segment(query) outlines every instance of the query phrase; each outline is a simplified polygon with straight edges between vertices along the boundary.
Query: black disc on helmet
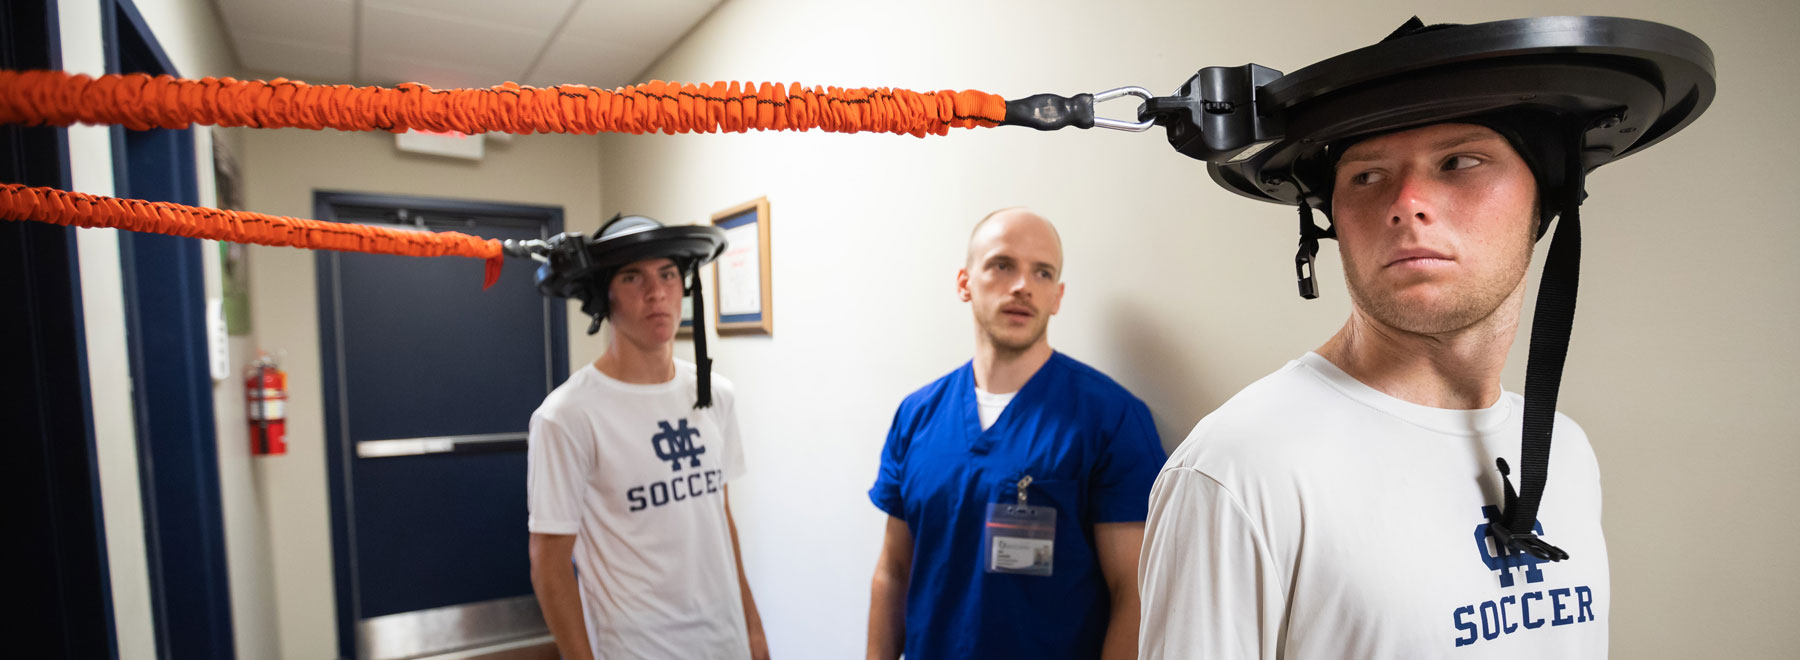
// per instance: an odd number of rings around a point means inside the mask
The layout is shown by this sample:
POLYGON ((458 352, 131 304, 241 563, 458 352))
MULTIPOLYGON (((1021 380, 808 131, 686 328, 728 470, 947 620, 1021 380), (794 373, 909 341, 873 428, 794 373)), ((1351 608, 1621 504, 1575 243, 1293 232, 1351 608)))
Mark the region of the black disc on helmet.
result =
MULTIPOLYGON (((1521 112, 1553 118, 1570 132, 1570 148, 1579 132, 1584 172, 1648 147, 1687 126, 1710 104, 1715 92, 1713 55, 1705 43, 1690 33, 1659 23, 1614 17, 1543 17, 1464 25, 1426 27, 1415 19, 1384 41, 1322 61, 1265 84, 1256 90, 1254 111, 1281 132, 1252 156, 1233 162, 1211 162, 1208 169, 1214 180, 1229 190, 1254 199, 1292 205, 1304 202, 1329 214, 1331 144, 1412 127, 1521 112)), ((1556 173, 1542 196, 1552 200, 1569 173, 1556 173)))
POLYGON ((582 310, 595 318, 594 330, 608 314, 607 292, 612 275, 622 266, 646 259, 671 258, 681 270, 684 278, 696 268, 715 259, 725 249, 725 231, 714 226, 689 225, 667 226, 645 215, 616 216, 604 225, 597 236, 591 238, 578 234, 565 234, 551 239, 546 262, 538 268, 537 287, 544 295, 582 300, 582 310))
POLYGON ((691 296, 697 387, 695 408, 708 408, 712 402, 711 362, 707 352, 703 294, 698 273, 699 267, 716 259, 726 248, 725 231, 713 225, 666 226, 649 217, 616 215, 601 228, 597 237, 589 238, 580 234, 563 234, 548 240, 545 261, 537 271, 537 287, 544 295, 579 299, 582 303, 582 310, 593 318, 587 334, 595 334, 609 312, 609 293, 612 276, 622 267, 641 260, 668 258, 675 263, 685 283, 683 293, 691 296))

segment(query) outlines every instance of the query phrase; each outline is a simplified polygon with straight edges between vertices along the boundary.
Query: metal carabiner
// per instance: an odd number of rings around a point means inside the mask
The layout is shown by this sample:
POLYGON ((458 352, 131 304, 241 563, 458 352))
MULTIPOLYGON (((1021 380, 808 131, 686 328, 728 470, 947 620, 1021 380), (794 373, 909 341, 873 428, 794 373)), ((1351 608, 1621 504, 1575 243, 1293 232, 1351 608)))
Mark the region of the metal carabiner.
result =
MULTIPOLYGON (((1144 132, 1155 126, 1155 118, 1145 121, 1129 121, 1099 117, 1096 109, 1096 115, 1093 121, 1094 127, 1133 132, 1144 132)), ((1093 95, 1092 100, 1093 105, 1097 107, 1100 103, 1128 96, 1135 96, 1147 102, 1154 96, 1145 88, 1134 86, 1128 86, 1102 92, 1093 95)))
POLYGON ((504 255, 518 257, 522 256, 529 257, 539 262, 547 263, 549 259, 547 255, 551 247, 546 241, 537 239, 523 240, 507 239, 502 241, 502 248, 504 255))

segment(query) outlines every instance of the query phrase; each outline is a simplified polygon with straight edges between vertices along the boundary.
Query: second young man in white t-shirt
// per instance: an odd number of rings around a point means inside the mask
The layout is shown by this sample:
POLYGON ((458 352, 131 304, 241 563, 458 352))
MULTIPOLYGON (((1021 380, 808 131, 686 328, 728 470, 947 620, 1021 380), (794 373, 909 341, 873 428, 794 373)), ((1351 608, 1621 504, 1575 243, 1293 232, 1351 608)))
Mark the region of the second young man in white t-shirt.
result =
MULTIPOLYGON (((528 487, 531 575, 543 611, 563 658, 766 658, 768 654, 755 604, 743 572, 736 531, 727 501, 727 484, 745 472, 731 383, 717 376, 711 377, 711 407, 695 406, 699 378, 694 364, 673 359, 673 339, 679 322, 685 269, 697 268, 701 259, 678 256, 641 259, 597 275, 614 337, 603 354, 554 390, 531 418, 528 487)), ((643 228, 615 233, 643 245, 630 235, 643 228)))

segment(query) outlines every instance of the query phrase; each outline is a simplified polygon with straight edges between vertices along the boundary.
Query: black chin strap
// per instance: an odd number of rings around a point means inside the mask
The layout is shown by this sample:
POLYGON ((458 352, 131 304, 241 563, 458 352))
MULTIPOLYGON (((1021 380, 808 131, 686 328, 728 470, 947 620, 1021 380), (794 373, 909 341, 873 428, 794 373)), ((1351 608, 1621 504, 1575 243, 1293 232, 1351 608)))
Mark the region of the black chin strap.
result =
POLYGON ((692 298, 693 334, 697 371, 697 384, 698 388, 696 409, 710 407, 712 402, 712 392, 710 378, 711 360, 708 356, 703 293, 702 289, 699 264, 695 262, 690 269, 689 287, 692 298))
POLYGON ((1577 296, 1581 243, 1579 211, 1584 189, 1584 171, 1580 158, 1581 148, 1569 152, 1567 198, 1547 254, 1540 285, 1530 341, 1525 390, 1518 491, 1515 495, 1508 466, 1502 457, 1496 461, 1505 483, 1505 503, 1499 522, 1490 523, 1489 529, 1499 543, 1548 561, 1560 561, 1569 557, 1568 553, 1536 536, 1537 516, 1547 478, 1557 400, 1570 337, 1577 296))
POLYGON ((1299 292, 1303 299, 1317 299, 1318 295, 1315 270, 1317 253, 1319 249, 1319 238, 1335 238, 1335 228, 1321 229, 1314 223, 1313 210, 1309 203, 1303 200, 1298 207, 1300 239, 1295 261, 1299 292))

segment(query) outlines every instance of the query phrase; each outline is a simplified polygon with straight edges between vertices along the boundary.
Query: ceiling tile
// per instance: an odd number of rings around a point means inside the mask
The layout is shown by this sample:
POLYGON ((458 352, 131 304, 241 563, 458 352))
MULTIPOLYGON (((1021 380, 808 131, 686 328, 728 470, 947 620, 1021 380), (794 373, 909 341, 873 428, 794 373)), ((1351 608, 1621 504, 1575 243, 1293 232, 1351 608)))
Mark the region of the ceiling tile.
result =
POLYGON ((642 82, 631 79, 650 64, 657 54, 633 47, 562 36, 547 50, 543 59, 529 77, 532 85, 543 86, 558 84, 584 84, 605 89, 642 82))
POLYGON ((251 34, 240 34, 233 37, 242 67, 259 75, 279 76, 313 83, 334 84, 353 82, 351 60, 348 50, 251 34))
POLYGON ((585 0, 564 28, 562 35, 597 41, 649 48, 652 59, 666 51, 717 4, 717 0, 668 0, 653 3, 611 2, 600 0, 585 0))
POLYGON ((318 81, 375 84, 416 81, 441 87, 483 87, 511 80, 541 85, 580 82, 609 88, 639 82, 635 78, 718 4, 720 0, 527 0, 516 2, 486 0, 213 0, 245 67, 256 72, 318 81), (350 61, 350 50, 356 50, 361 61, 350 61))
POLYGON ((428 63, 439 69, 466 68, 498 79, 487 81, 485 85, 498 84, 506 79, 522 77, 542 47, 545 35, 519 29, 496 26, 483 26, 460 20, 449 20, 432 15, 365 5, 361 33, 361 68, 364 75, 372 75, 372 69, 391 71, 396 64, 392 60, 403 57, 406 61, 428 63))
POLYGON ((351 41, 353 6, 349 0, 309 0, 303 1, 263 0, 217 0, 218 8, 229 32, 233 34, 252 34, 278 37, 289 42, 317 44, 348 49, 351 41))
POLYGON ((445 19, 472 22, 477 24, 506 26, 547 34, 559 25, 577 0, 528 0, 517 2, 499 2, 492 0, 371 0, 365 3, 370 7, 402 9, 418 14, 434 15, 445 19))
POLYGON ((453 64, 437 61, 396 56, 372 58, 365 54, 361 70, 362 79, 370 84, 391 85, 403 82, 417 82, 437 88, 480 88, 498 85, 510 80, 514 80, 519 76, 495 69, 453 64))

